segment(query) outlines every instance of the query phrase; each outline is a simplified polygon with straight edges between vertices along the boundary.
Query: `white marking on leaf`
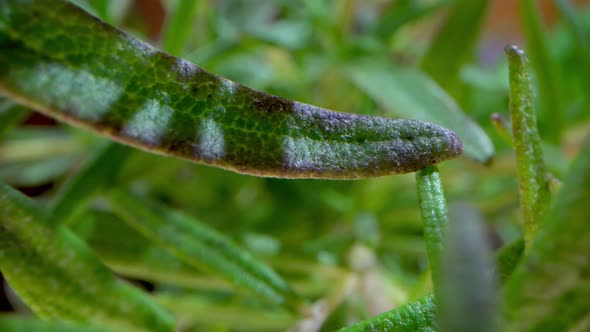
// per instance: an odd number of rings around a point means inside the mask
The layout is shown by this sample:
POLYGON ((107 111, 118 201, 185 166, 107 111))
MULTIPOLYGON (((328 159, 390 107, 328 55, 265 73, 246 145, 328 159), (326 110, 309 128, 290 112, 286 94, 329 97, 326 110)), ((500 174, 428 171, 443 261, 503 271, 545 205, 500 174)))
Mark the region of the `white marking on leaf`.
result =
POLYGON ((201 122, 197 139, 200 144, 197 146, 198 152, 202 157, 209 159, 217 159, 222 158, 225 154, 225 144, 223 128, 212 119, 205 119, 201 122))
POLYGON ((99 121, 123 92, 122 87, 112 80, 99 77, 81 69, 73 69, 58 63, 41 63, 34 67, 18 70, 11 72, 16 82, 23 91, 41 101, 64 112, 86 121, 95 122, 99 121))
POLYGON ((169 125, 173 112, 171 108, 165 105, 161 105, 157 100, 149 99, 143 106, 124 127, 123 133, 129 137, 134 138, 151 145, 156 145, 161 142, 161 138, 165 133, 169 125))

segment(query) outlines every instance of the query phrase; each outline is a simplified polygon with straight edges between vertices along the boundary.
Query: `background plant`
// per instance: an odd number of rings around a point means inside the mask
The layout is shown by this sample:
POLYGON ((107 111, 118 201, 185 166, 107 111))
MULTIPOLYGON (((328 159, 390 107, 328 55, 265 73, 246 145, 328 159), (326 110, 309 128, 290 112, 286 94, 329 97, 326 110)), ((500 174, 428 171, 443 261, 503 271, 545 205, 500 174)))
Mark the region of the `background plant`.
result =
MULTIPOLYGON (((518 125, 518 115, 532 114, 533 104, 516 103, 524 108, 508 123, 508 77, 503 57, 494 66, 481 66, 475 53, 488 1, 397 1, 393 4, 356 1, 228 1, 224 2, 190 1, 163 2, 168 17, 162 34, 151 40, 171 53, 183 56, 209 70, 250 86, 286 97, 346 112, 419 118, 459 128, 465 143, 465 157, 439 166, 454 221, 484 219, 485 228, 451 238, 485 238, 502 250, 496 254, 500 284, 519 256, 522 219, 538 227, 525 228, 529 264, 522 265, 506 287, 506 315, 522 330, 584 330, 589 308, 584 296, 588 283, 587 229, 582 222, 588 193, 586 160, 580 159, 568 173, 569 162, 580 148, 588 126, 588 102, 587 11, 573 12, 565 1, 555 1, 565 20, 552 31, 542 28, 534 1, 520 1, 522 21, 535 76, 541 142, 535 138, 534 123, 518 125), (535 215, 548 207, 547 199, 527 200, 554 187, 569 174, 547 218, 535 215), (557 274, 567 274, 567 283, 558 283, 552 299, 535 298, 557 274), (436 18, 442 21, 430 42, 415 37, 418 30, 436 18), (531 146, 538 153, 517 165, 531 146), (518 158, 513 157, 511 129, 518 158), (523 206, 518 204, 519 182, 523 206), (521 216, 521 207, 532 211, 521 216)), ((142 282, 152 295, 151 300, 175 315, 179 329, 278 330, 310 326, 332 331, 405 303, 411 304, 364 325, 386 327, 388 322, 415 322, 399 329, 439 328, 430 296, 431 289, 427 256, 449 270, 432 269, 445 286, 445 274, 455 275, 453 245, 439 259, 424 242, 423 225, 413 175, 348 182, 310 180, 300 181, 254 178, 152 155, 107 143, 101 138, 67 126, 51 127, 14 126, 31 112, 5 99, 0 116, 0 133, 6 133, 0 148, 0 177, 12 186, 32 193, 45 187, 35 207, 3 206, 3 211, 21 211, 49 224, 62 223, 90 245, 101 261, 122 276, 142 282), (168 239, 133 226, 136 218, 177 226, 168 239), (219 242, 245 249, 250 253, 238 263, 225 267, 209 263, 223 262, 227 246, 215 247, 219 242), (326 309, 314 318, 305 309, 323 301, 326 309), (266 265, 249 265, 254 257, 266 265)), ((79 3, 110 22, 148 40, 147 18, 134 12, 129 2, 89 1, 79 3)), ((440 327, 457 331, 456 322, 468 321, 470 316, 450 313, 440 327)), ((445 287, 467 301, 472 290, 456 289, 453 283, 445 287)), ((473 285, 497 295, 494 282, 473 285)), ((486 261, 486 250, 475 262, 486 261)), ((421 192, 434 193, 428 185, 421 192)), ((1 324, 25 324, 6 320, 1 324)))

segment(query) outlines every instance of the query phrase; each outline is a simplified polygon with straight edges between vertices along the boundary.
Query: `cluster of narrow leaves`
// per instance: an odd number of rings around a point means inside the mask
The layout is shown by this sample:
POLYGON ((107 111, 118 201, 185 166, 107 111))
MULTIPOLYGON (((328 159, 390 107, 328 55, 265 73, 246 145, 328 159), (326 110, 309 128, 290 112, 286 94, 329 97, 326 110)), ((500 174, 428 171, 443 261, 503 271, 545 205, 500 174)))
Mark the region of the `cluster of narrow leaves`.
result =
POLYGON ((536 126, 536 117, 532 103, 532 87, 526 59, 523 51, 515 46, 506 47, 510 70, 510 108, 521 195, 525 247, 519 242, 509 245, 497 254, 497 263, 493 264, 478 213, 469 206, 458 205, 448 219, 442 184, 436 166, 417 173, 417 185, 425 231, 425 237, 432 273, 436 305, 431 298, 424 298, 349 328, 350 331, 419 331, 431 329, 445 331, 582 331, 589 328, 590 306, 586 300, 590 278, 588 246, 590 239, 590 230, 585 224, 585 217, 589 211, 586 203, 590 196, 589 186, 590 172, 590 135, 587 136, 547 216, 543 212, 549 208, 549 193, 546 173, 541 154, 540 141, 536 126), (500 294, 504 299, 504 316, 499 313, 500 294), (498 292, 498 281, 504 282, 503 292, 498 292))
MULTIPOLYGON (((86 159, 48 201, 31 199, 0 181, 0 270, 13 291, 38 318, 0 317, 1 331, 189 331, 215 327, 223 329, 317 331, 344 327, 342 331, 583 331, 589 329, 590 230, 584 223, 590 191, 590 137, 586 138, 567 174, 555 160, 544 161, 543 153, 554 153, 556 147, 542 145, 536 121, 533 87, 524 53, 516 47, 507 48, 511 124, 497 121, 496 126, 514 148, 516 163, 505 178, 485 174, 477 181, 467 175, 481 170, 445 168, 454 202, 479 193, 461 191, 463 181, 486 193, 481 200, 447 206, 438 167, 423 167, 458 155, 460 148, 453 133, 440 127, 423 127, 420 122, 388 122, 383 128, 411 137, 413 150, 399 152, 413 166, 402 171, 416 171, 417 200, 406 176, 355 184, 262 180, 199 167, 196 179, 182 162, 151 156, 132 148, 77 132, 68 135, 10 130, 32 112, 5 99, 0 105, 0 136, 9 135, 0 148, 0 174, 2 181, 25 185, 61 175, 73 163, 86 159), (498 194, 497 186, 517 176, 523 234, 492 254, 483 221, 485 211, 506 209, 504 203, 486 202, 498 194), (558 193, 550 200, 551 170, 565 179, 558 193), (146 281, 156 290, 148 293, 118 276, 146 281), (422 273, 421 282, 403 272, 422 273), (31 159, 25 169, 15 162, 31 159), (428 271, 415 270, 428 261, 428 271), (442 132, 441 141, 427 141, 442 132)), ((454 130, 462 139, 466 158, 489 164, 495 149, 476 110, 466 114, 478 83, 463 69, 473 55, 489 0, 397 1, 376 21, 350 20, 356 10, 370 17, 372 8, 350 0, 338 2, 305 1, 303 14, 285 0, 283 10, 302 14, 304 19, 264 20, 277 15, 275 5, 255 0, 218 5, 232 17, 215 21, 216 40, 186 55, 192 32, 185 28, 215 15, 207 1, 181 0, 167 3, 169 18, 162 32, 162 50, 206 65, 217 72, 282 95, 309 99, 313 89, 303 88, 299 95, 269 79, 254 59, 265 44, 270 63, 280 63, 280 81, 295 85, 309 78, 329 87, 318 101, 326 105, 350 104, 369 114, 377 104, 382 113, 435 123, 454 130), (394 64, 382 54, 389 37, 403 35, 399 30, 441 9, 450 10, 417 68, 394 64), (307 65, 309 77, 301 77, 280 48, 288 49, 307 65), (342 95, 332 89, 330 79, 349 84, 342 95), (305 35, 317 27, 316 43, 306 44, 305 35), (318 46, 333 50, 327 57, 318 57, 318 46), (257 41, 240 40, 242 33, 257 41)), ((81 83, 109 89, 109 83, 86 75, 91 70, 118 70, 110 64, 88 63, 83 74, 71 74, 83 45, 70 45, 62 27, 34 26, 45 14, 59 22, 71 12, 80 25, 97 26, 65 1, 8 1, 0 3, 0 89, 14 100, 70 122, 152 151, 183 156, 173 145, 151 140, 160 131, 158 114, 146 112, 144 138, 118 127, 118 120, 98 124, 74 118, 84 111, 60 106, 101 105, 104 90, 94 95, 75 85, 81 83), (45 91, 57 67, 45 65, 27 73, 26 68, 36 58, 62 67, 60 82, 72 87, 45 91), (33 39, 18 34, 41 27, 48 29, 33 39), (12 20, 32 15, 28 24, 11 29, 12 20), (131 136, 121 140, 117 129, 131 136), (17 6, 30 6, 31 11, 20 11, 17 6)), ((285 112, 274 120, 295 123, 282 142, 296 157, 294 165, 310 175, 308 165, 319 166, 328 152, 318 142, 337 132, 346 140, 335 145, 344 161, 337 172, 329 171, 327 177, 352 178, 379 175, 350 165, 362 155, 347 135, 373 136, 377 141, 389 137, 376 126, 363 127, 373 117, 323 117, 320 109, 319 122, 305 122, 285 112), (350 131, 338 132, 351 119, 360 123, 350 131)), ((551 143, 560 145, 568 119, 555 110, 569 106, 533 0, 519 2, 534 71, 539 85, 541 134, 551 143)), ((184 143, 206 145, 212 153, 219 147, 219 132, 239 127, 273 138, 273 127, 257 128, 246 115, 243 123, 229 123, 211 111, 199 122, 202 132, 184 143)), ((127 106, 136 104, 135 94, 149 94, 161 103, 146 110, 168 111, 167 87, 157 81, 129 81, 127 106)), ((120 25, 128 1, 75 1, 110 24, 120 25)), ((572 35, 580 42, 575 54, 589 54, 584 31, 567 1, 555 0, 572 35)), ((144 54, 156 51, 125 35, 120 35, 116 47, 139 54, 128 63, 147 61, 144 54)), ((154 75, 167 81, 169 61, 182 61, 158 52, 154 75)), ((268 165, 261 148, 253 146, 241 153, 257 156, 246 165, 268 165)), ((108 27, 103 31, 76 31, 106 42, 114 30, 108 27)), ((285 99, 272 97, 266 106, 283 113, 285 99)), ((222 93, 223 107, 239 105, 230 98, 249 98, 222 93)), ((257 175, 291 175, 267 168, 257 175)), ((205 73, 209 83, 230 82, 205 73)), ((222 166, 205 155, 196 159, 222 166)), ((231 167, 252 174, 252 168, 231 167)), ((256 98, 271 98, 249 90, 256 98)), ((187 65, 180 69, 200 70, 187 65)))

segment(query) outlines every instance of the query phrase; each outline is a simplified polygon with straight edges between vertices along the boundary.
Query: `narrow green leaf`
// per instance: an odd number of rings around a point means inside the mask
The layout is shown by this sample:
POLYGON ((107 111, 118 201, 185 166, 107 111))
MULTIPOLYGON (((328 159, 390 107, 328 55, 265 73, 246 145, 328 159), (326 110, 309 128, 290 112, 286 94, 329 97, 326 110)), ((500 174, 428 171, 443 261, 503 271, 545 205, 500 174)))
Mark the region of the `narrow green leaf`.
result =
POLYGON ((509 63, 510 95, 510 110, 512 123, 513 143, 516 152, 517 172, 519 181, 520 203, 523 215, 525 245, 529 245, 539 225, 543 220, 550 201, 550 195, 547 180, 547 171, 544 163, 540 137, 537 128, 536 117, 533 102, 533 91, 528 70, 527 60, 523 51, 515 46, 507 46, 506 51, 509 63))
POLYGON ((563 100, 562 84, 559 70, 549 51, 549 47, 546 43, 546 38, 543 28, 540 12, 535 0, 519 0, 519 9, 527 47, 538 84, 538 88, 540 111, 539 113, 541 121, 540 125, 544 138, 553 143, 559 143, 563 124, 563 116, 565 113, 565 106, 563 100))
POLYGON ((358 323, 352 326, 338 330, 341 332, 380 332, 384 331, 407 332, 413 332, 417 331, 428 332, 434 332, 438 330, 438 325, 436 319, 436 307, 432 296, 428 296, 372 318, 358 323))
POLYGON ((105 21, 111 23, 112 21, 110 16, 110 12, 109 8, 110 0, 88 0, 89 3, 95 11, 97 16, 104 20, 105 21))
POLYGON ((496 267, 497 271, 496 273, 501 284, 504 284, 509 278, 520 263, 521 259, 522 259, 525 247, 524 240, 522 239, 518 239, 506 245, 499 250, 496 255, 496 267))
POLYGON ((18 187, 33 187, 42 185, 51 182, 57 177, 63 175, 71 166, 73 161, 71 157, 59 156, 38 161, 30 161, 1 164, 0 162, 0 180, 15 186, 18 187))
POLYGON ((416 173, 416 177, 417 189, 422 220, 424 227, 424 234, 429 263, 431 268, 434 290, 436 295, 441 285, 441 256, 444 246, 444 239, 446 235, 448 224, 448 212, 440 175, 436 166, 432 166, 416 173))
POLYGON ((471 60, 474 55, 481 29, 489 3, 489 0, 454 0, 452 5, 442 26, 438 31, 431 44, 427 52, 422 59, 420 67, 436 81, 443 89, 456 98, 460 97, 460 72, 462 65, 471 60))
POLYGON ((577 15, 576 10, 570 3, 568 0, 553 0, 553 2, 558 9, 567 29, 568 29, 572 37, 573 41, 575 41, 574 46, 577 53, 577 57, 580 62, 580 69, 584 74, 586 84, 590 84, 590 32, 586 31, 587 27, 583 26, 581 18, 577 15))
POLYGON ((490 139, 480 126, 467 116, 463 112, 452 98, 424 73, 412 68, 403 68, 393 67, 385 61, 366 61, 349 66, 348 72, 355 85, 378 103, 390 114, 439 124, 449 128, 456 132, 463 139, 465 155, 469 157, 484 163, 490 160, 494 153, 494 148, 490 139))
POLYGON ((387 12, 383 15, 375 29, 378 35, 385 37, 395 33, 398 29, 406 24, 417 20, 432 13, 451 2, 448 0, 428 1, 406 0, 398 0, 393 3, 387 12))
POLYGON ((0 139, 11 129, 18 124, 28 116, 30 112, 26 107, 16 105, 11 101, 0 99, 0 139))
POLYGON ((165 209, 121 190, 113 190, 110 194, 111 202, 117 214, 123 218, 128 224, 144 236, 160 246, 184 262, 196 268, 206 268, 219 274, 236 284, 256 292, 271 302, 283 305, 291 310, 298 310, 301 303, 300 298, 293 292, 285 281, 263 263, 258 261, 246 251, 235 244, 229 239, 208 226, 193 219, 179 212, 165 209))
POLYGON ((8 186, 0 183, 0 270, 13 288, 26 304, 42 319, 55 319, 88 323, 125 331, 173 331, 174 322, 169 314, 155 304, 141 291, 116 278, 96 257, 84 243, 67 229, 60 227, 53 229, 46 226, 46 215, 29 199, 8 186))
POLYGON ((296 321, 294 316, 284 311, 277 311, 267 307, 257 308, 244 306, 240 308, 231 307, 226 303, 217 303, 213 300, 202 296, 192 295, 182 295, 173 293, 171 294, 161 294, 156 296, 157 302, 165 307, 176 315, 179 320, 208 328, 202 328, 202 330, 212 330, 219 322, 223 322, 232 330, 264 332, 287 331, 296 321))
POLYGON ((449 231, 445 243, 442 260, 442 283, 437 304, 440 321, 441 331, 448 332, 492 332, 496 330, 497 313, 497 286, 490 249, 487 243, 480 214, 472 207, 466 204, 458 204, 451 209, 449 231))
POLYGON ((512 146, 513 142, 512 141, 512 132, 511 125, 503 115, 499 113, 495 112, 490 116, 490 120, 495 129, 498 134, 507 145, 512 146))
POLYGON ((455 133, 438 125, 412 120, 392 119, 335 112, 256 91, 210 73, 187 61, 159 51, 95 18, 68 2, 59 0, 29 1, 10 0, 1 2, 0 21, 0 93, 58 119, 99 133, 117 141, 156 153, 170 155, 251 175, 274 177, 300 178, 354 179, 417 171, 434 163, 458 157, 462 152, 462 142, 455 133))
POLYGON ((190 28, 197 13, 197 10, 200 0, 178 0, 171 14, 169 11, 163 34, 163 42, 162 46, 164 51, 168 52, 174 55, 182 55, 190 36, 192 30, 190 28))
POLYGON ((588 227, 588 218, 590 211, 590 134, 586 139, 582 149, 573 163, 561 189, 543 225, 539 230, 526 256, 505 288, 506 302, 506 310, 513 330, 525 332, 534 331, 587 331, 590 327, 590 243, 590 227, 588 227))
POLYGON ((118 171, 130 154, 132 150, 128 147, 115 143, 108 142, 103 148, 98 150, 92 158, 72 177, 63 185, 55 201, 51 210, 50 225, 56 225, 60 223, 67 224, 82 212, 86 207, 88 203, 95 195, 99 191, 106 188, 114 179, 118 171))
POLYGON ((117 332, 117 330, 94 327, 69 323, 53 321, 44 321, 27 318, 19 318, 12 316, 4 317, 0 316, 0 331, 5 332, 117 332))
MULTIPOLYGON (((161 248, 156 246, 146 238, 130 227, 122 220, 113 214, 102 211, 89 211, 78 217, 70 228, 87 243, 105 264, 118 273, 127 276, 159 283, 194 288, 210 286, 204 279, 201 272, 180 260, 175 256, 161 248)), ((229 286, 228 282, 220 281, 216 285, 229 286)))

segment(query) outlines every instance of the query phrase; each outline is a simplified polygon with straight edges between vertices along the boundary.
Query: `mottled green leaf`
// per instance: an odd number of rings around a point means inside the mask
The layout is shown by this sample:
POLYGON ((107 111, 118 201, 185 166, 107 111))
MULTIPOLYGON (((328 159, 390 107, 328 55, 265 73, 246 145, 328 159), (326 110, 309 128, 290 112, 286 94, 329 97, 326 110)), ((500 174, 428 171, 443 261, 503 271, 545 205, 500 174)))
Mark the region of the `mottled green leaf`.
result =
POLYGON ((457 157, 462 153, 462 142, 455 133, 438 125, 412 120, 391 119, 335 112, 256 91, 210 73, 187 61, 162 52, 94 18, 68 2, 57 0, 10 0, 0 3, 0 93, 60 120, 98 132, 120 142, 157 153, 170 155, 247 174, 270 177, 352 179, 416 171, 432 164, 457 157))

